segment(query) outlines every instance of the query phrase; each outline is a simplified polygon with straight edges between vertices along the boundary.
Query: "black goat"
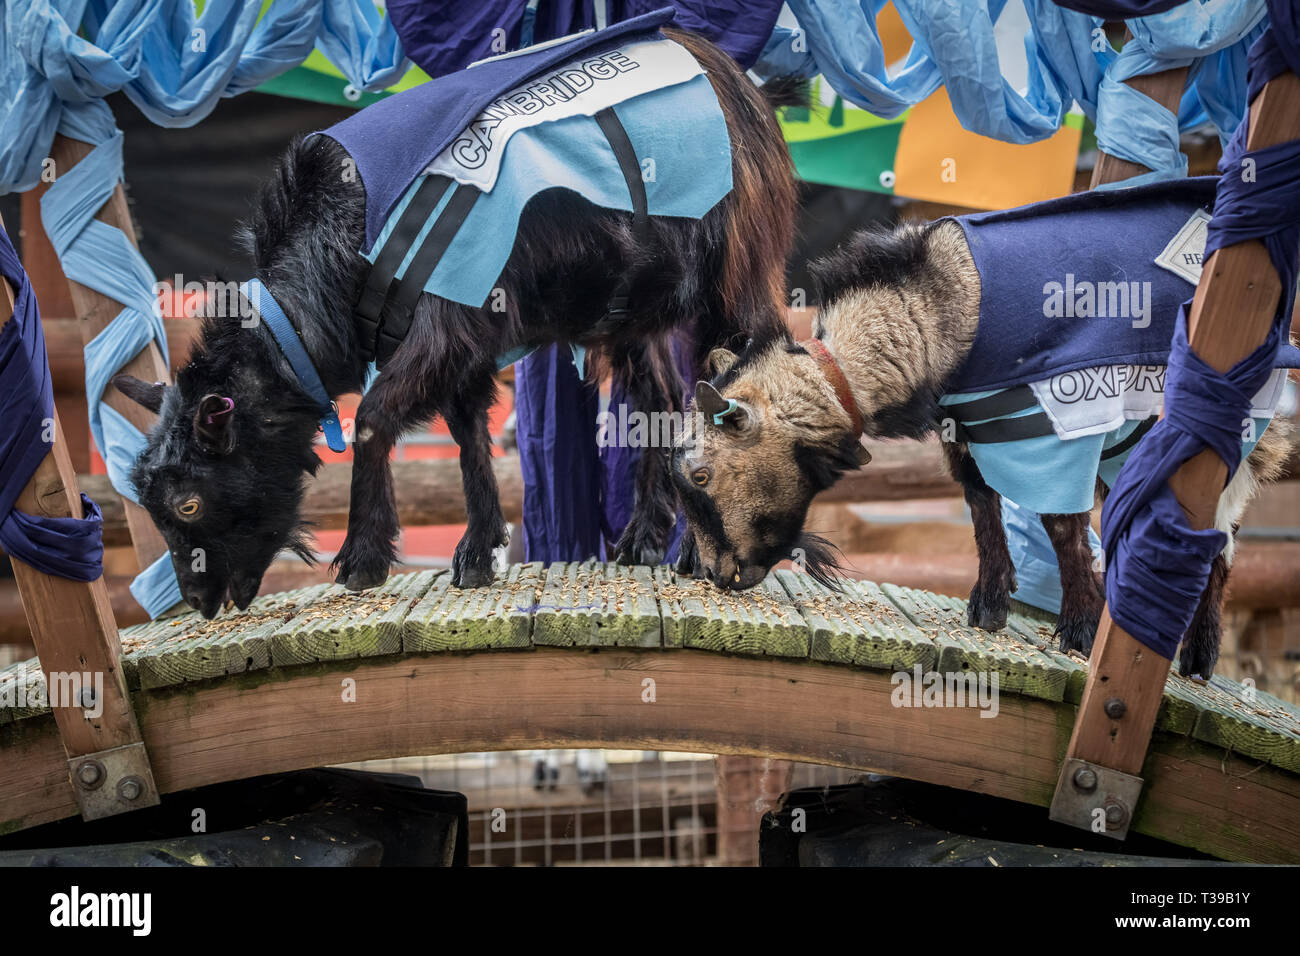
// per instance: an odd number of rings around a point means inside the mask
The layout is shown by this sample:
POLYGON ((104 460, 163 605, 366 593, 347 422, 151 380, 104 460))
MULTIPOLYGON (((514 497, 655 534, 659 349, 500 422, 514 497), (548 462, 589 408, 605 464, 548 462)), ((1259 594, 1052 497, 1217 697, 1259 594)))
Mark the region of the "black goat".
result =
MULTIPOLYGON (((697 345, 697 366, 715 345, 777 330, 783 322, 785 263, 793 231, 795 196, 788 153, 771 108, 780 100, 757 89, 727 55, 697 36, 665 30, 705 68, 725 117, 732 148, 732 192, 699 220, 651 216, 648 230, 634 230, 631 215, 598 207, 565 189, 540 192, 527 206, 499 283, 507 311, 473 308, 426 293, 419 297, 407 337, 365 396, 357 412, 347 540, 335 559, 338 581, 356 591, 374 586, 387 578, 399 527, 388 455, 400 435, 442 415, 459 447, 469 522, 453 558, 454 585, 484 586, 492 578, 492 551, 507 539, 492 468, 487 416, 495 396, 495 356, 512 346, 578 342, 628 385, 629 400, 642 410, 682 410, 684 388, 673 368, 667 340, 675 328, 689 327, 697 345), (603 318, 611 296, 628 275, 631 312, 618 318, 603 318)), ((269 562, 285 547, 311 559, 300 511, 306 477, 321 463, 312 449, 321 407, 305 393, 265 324, 209 317, 189 362, 169 388, 119 375, 117 388, 161 415, 132 473, 140 498, 168 543, 185 599, 211 618, 228 596, 242 610, 253 600, 269 562)), ((352 315, 370 266, 358 252, 365 239, 365 191, 361 181, 340 181, 339 170, 348 156, 334 139, 318 135, 293 142, 261 196, 249 233, 258 275, 292 323, 331 398, 361 390, 366 369, 352 315)), ((663 455, 647 453, 640 460, 635 511, 615 550, 623 563, 658 563, 678 507, 663 455)))

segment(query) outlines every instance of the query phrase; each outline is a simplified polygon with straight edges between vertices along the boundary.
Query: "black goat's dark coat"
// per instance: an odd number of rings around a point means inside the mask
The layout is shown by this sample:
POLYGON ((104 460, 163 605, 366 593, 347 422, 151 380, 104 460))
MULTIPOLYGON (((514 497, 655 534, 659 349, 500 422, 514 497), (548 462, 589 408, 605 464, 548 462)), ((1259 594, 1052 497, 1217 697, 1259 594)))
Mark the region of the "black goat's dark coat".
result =
MULTIPOLYGON (((357 412, 348 536, 335 560, 341 582, 353 588, 371 587, 386 578, 399 530, 388 455, 399 436, 441 414, 459 446, 469 520, 452 565, 456 585, 481 585, 491 579, 491 552, 507 538, 492 470, 487 414, 495 398, 495 357, 506 344, 581 343, 596 354, 596 366, 622 375, 632 403, 645 410, 681 411, 683 391, 667 349, 667 333, 688 325, 697 344, 697 368, 714 345, 774 334, 783 322, 785 261, 792 235, 795 197, 787 152, 770 103, 723 53, 698 37, 672 32, 706 68, 725 116, 733 148, 733 192, 700 220, 651 218, 648 235, 637 235, 629 214, 603 209, 561 189, 539 193, 526 207, 511 256, 499 280, 505 311, 472 308, 427 294, 419 299, 406 340, 364 397, 357 412), (632 312, 616 322, 603 318, 612 290, 630 272, 632 312)), ((162 406, 162 419, 133 473, 143 503, 165 534, 186 596, 212 614, 226 595, 245 607, 275 551, 297 543, 302 484, 319 463, 311 447, 319 415, 264 325, 213 317, 162 406), (195 446, 194 411, 207 395, 234 397, 234 451, 215 457, 195 446), (186 521, 174 514, 178 495, 202 498, 203 514, 186 521), (212 552, 203 573, 188 569, 193 546, 212 552)), ((257 273, 295 326, 331 397, 361 390, 366 369, 352 315, 369 267, 358 253, 365 236, 365 186, 338 174, 346 155, 330 138, 295 140, 262 192, 248 233, 257 273)), ((615 551, 622 561, 658 562, 674 520, 677 502, 661 455, 646 454, 639 467, 636 510, 615 551)))

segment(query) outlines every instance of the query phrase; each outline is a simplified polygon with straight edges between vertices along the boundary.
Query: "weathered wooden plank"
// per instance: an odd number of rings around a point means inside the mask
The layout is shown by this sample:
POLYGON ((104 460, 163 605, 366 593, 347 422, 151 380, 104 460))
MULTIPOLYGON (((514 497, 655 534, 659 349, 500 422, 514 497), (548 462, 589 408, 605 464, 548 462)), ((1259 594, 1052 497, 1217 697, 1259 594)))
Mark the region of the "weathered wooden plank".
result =
POLYGON ((131 665, 141 688, 158 688, 266 668, 271 665, 270 638, 282 624, 334 585, 319 584, 310 587, 258 597, 245 612, 225 611, 209 622, 196 612, 158 620, 124 630, 122 634, 124 658, 131 665))
POLYGON ((655 592, 661 617, 662 643, 665 648, 679 648, 684 646, 687 621, 694 619, 699 620, 708 616, 702 593, 691 585, 691 577, 678 578, 671 567, 661 565, 653 569, 655 592))
POLYGON ((677 576, 670 572, 657 578, 656 593, 666 621, 672 620, 672 646, 690 647, 744 655, 807 658, 810 650, 810 633, 808 625, 783 586, 771 574, 758 585, 748 591, 733 591, 720 589, 708 582, 677 576))
POLYGON ((450 573, 438 576, 423 597, 407 615, 402 627, 402 647, 409 652, 473 651, 508 648, 528 648, 531 643, 532 614, 537 603, 545 567, 538 562, 497 570, 495 582, 485 588, 452 588, 450 573))
POLYGON ((1217 676, 1207 685, 1185 682, 1201 700, 1200 711, 1191 735, 1195 738, 1291 771, 1300 772, 1300 737, 1284 728, 1283 723, 1289 716, 1285 710, 1276 710, 1262 705, 1257 696, 1252 702, 1241 685, 1217 676))
POLYGON ((296 615, 281 624, 270 637, 271 664, 278 666, 392 654, 402 651, 402 625, 407 615, 427 591, 435 577, 445 572, 429 570, 390 577, 383 585, 361 593, 353 593, 338 585, 330 585, 310 603, 301 607, 296 615))
POLYGON ((652 569, 642 566, 629 567, 595 562, 553 564, 548 568, 533 623, 533 644, 540 646, 621 646, 658 647, 661 643, 660 616, 655 598, 652 569))
POLYGON ((1038 610, 1025 605, 1019 605, 1028 609, 1030 613, 1021 612, 1014 607, 1020 602, 1013 602, 1013 610, 1008 619, 1008 628, 1025 641, 1036 647, 1067 672, 1067 681, 1063 699, 1067 702, 1077 704, 1081 698, 1088 674, 1087 662, 1080 658, 1060 652, 1055 632, 1055 616, 1045 612, 1031 613, 1038 610))
POLYGON ((0 725, 50 713, 45 676, 36 657, 26 661, 16 663, 0 671, 0 725))
POLYGON ((937 670, 943 673, 973 672, 977 674, 997 674, 999 693, 1008 691, 1053 701, 1063 701, 1070 671, 1015 631, 1006 629, 992 633, 965 625, 965 602, 952 598, 885 584, 881 589, 920 627, 932 635, 940 648, 937 670))
POLYGON ((938 658, 937 646, 872 582, 844 580, 838 592, 822 585, 807 574, 783 569, 776 572, 776 577, 794 602, 810 629, 810 655, 811 659, 893 671, 911 671, 918 663, 924 671, 932 670, 938 658))

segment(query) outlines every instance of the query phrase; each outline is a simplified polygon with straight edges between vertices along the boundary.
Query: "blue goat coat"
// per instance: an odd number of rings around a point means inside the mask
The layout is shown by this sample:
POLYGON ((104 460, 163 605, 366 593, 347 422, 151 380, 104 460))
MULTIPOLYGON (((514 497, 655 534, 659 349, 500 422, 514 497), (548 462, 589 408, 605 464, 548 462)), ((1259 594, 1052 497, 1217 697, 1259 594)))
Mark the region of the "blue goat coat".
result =
MULTIPOLYGON (((1092 509, 1097 475, 1109 485, 1134 445, 1156 419, 1178 307, 1195 292, 1192 281, 1156 264, 1156 259, 1198 210, 1208 211, 1213 204, 1216 179, 1204 177, 1153 185, 1078 194, 1014 209, 952 218, 962 227, 980 278, 979 328, 967 359, 947 383, 940 402, 948 416, 940 425, 941 438, 965 441, 990 488, 1037 513, 1075 513, 1092 509), (1083 408, 1087 403, 1102 403, 1090 419, 1083 408)), ((1280 374, 1260 396, 1251 422, 1243 422, 1243 455, 1248 454, 1268 424, 1281 387, 1280 374)), ((1300 352, 1287 345, 1279 356, 1278 367, 1297 367, 1300 352)))

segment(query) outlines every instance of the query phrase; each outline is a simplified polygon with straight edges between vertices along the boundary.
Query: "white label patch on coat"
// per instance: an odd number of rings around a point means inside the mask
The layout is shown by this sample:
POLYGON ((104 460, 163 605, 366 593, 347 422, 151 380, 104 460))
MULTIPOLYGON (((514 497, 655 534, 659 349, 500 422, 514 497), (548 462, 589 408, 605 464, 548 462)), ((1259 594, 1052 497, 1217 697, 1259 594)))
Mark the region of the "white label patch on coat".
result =
POLYGON ((526 128, 579 115, 588 115, 643 94, 684 83, 705 71, 684 46, 669 40, 639 41, 601 53, 580 56, 544 72, 494 99, 426 169, 427 173, 444 175, 487 192, 494 187, 510 136, 526 128))
POLYGON ((1207 226, 1211 218, 1210 214, 1198 208, 1180 229, 1154 261, 1157 265, 1195 285, 1199 282, 1202 269, 1202 261, 1207 235, 1207 226))
MULTIPOLYGON (((1141 420, 1162 413, 1166 370, 1164 366, 1113 365, 1070 371, 1041 382, 1031 383, 1031 389, 1051 421, 1058 437, 1064 440, 1109 432, 1121 426, 1126 421, 1141 420)), ((1271 419, 1284 389, 1288 369, 1275 369, 1265 384, 1252 399, 1251 417, 1271 419)))

